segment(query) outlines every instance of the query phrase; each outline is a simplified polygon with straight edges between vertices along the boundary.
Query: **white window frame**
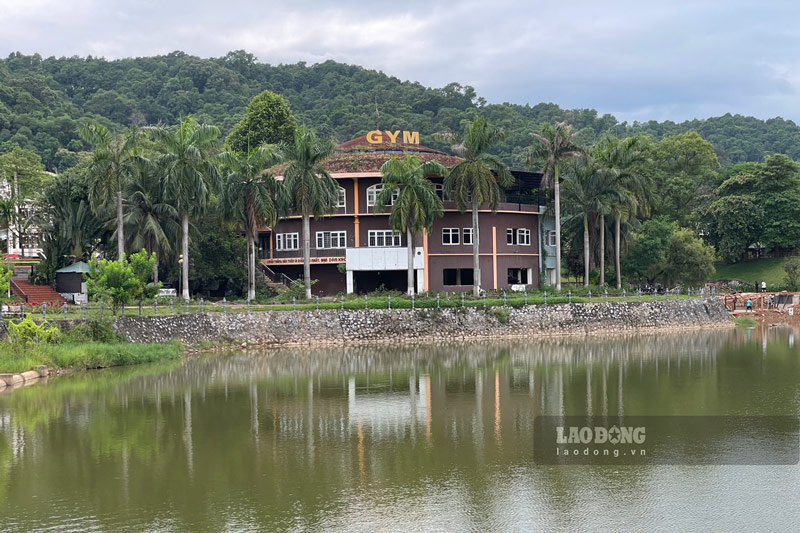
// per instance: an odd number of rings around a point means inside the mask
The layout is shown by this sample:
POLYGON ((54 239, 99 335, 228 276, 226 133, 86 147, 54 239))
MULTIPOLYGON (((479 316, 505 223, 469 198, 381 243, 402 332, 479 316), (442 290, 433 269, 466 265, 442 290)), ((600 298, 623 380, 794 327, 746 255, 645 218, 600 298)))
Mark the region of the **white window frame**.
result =
POLYGON ((531 246, 531 230, 527 228, 517 228, 517 244, 523 246, 531 246))
POLYGON ((392 230, 368 230, 368 247, 402 247, 402 238, 400 233, 392 230))
POLYGON ((462 228, 462 245, 472 245, 474 241, 473 240, 473 230, 472 226, 467 228, 462 228))
POLYGON ((506 234, 507 236, 507 245, 515 245, 516 243, 516 233, 514 229, 512 228, 507 228, 506 234))
MULTIPOLYGON (((366 190, 366 197, 367 207, 375 207, 377 198, 384 189, 384 183, 378 183, 368 187, 366 190)), ((387 205, 392 206, 397 199, 399 195, 399 191, 396 189, 392 195, 390 203, 387 205)))
POLYGON ((289 233, 276 233, 275 250, 278 251, 291 251, 299 249, 299 232, 291 232, 289 233))
POLYGON ((553 247, 557 246, 556 245, 556 231, 554 230, 548 230, 547 229, 545 238, 546 240, 546 246, 553 247))
POLYGON ((442 228, 442 244, 446 246, 455 245, 459 245, 461 240, 460 237, 460 228, 442 228), (447 235, 447 239, 445 238, 447 235))
POLYGON ((346 200, 346 191, 343 187, 339 187, 338 193, 338 197, 337 202, 335 206, 337 208, 346 208, 347 203, 346 200))
POLYGON ((318 231, 315 236, 316 238, 316 249, 320 250, 325 249, 341 249, 346 248, 347 236, 347 231, 318 231))

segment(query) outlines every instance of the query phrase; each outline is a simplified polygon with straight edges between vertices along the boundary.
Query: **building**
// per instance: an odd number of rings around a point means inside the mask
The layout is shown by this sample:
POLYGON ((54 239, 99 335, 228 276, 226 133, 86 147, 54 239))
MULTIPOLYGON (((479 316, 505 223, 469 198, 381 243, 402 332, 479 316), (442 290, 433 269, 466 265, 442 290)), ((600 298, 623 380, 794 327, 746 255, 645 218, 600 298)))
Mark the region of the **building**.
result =
MULTIPOLYGON (((434 159, 448 167, 455 165, 459 158, 419 145, 417 132, 405 132, 401 143, 398 133, 382 136, 377 131, 338 145, 336 154, 325 165, 340 187, 339 201, 334 214, 311 220, 311 278, 319 281, 312 288, 315 294, 332 295, 342 292, 371 292, 381 288, 405 291, 407 284, 407 246, 413 245, 417 292, 467 292, 473 288, 472 228, 470 212, 460 213, 454 202, 444 199, 443 176, 430 176, 431 180, 444 200, 444 216, 436 220, 430 233, 417 234, 409 244, 406 236, 392 232, 388 224, 388 213, 375 213, 375 200, 382 187, 380 168, 393 155, 414 154, 424 161, 434 159)), ((487 209, 480 212, 480 244, 481 288, 488 290, 511 289, 520 290, 525 286, 538 286, 542 268, 540 243, 543 213, 539 192, 542 176, 538 173, 512 171, 515 181, 494 213, 487 209)), ((272 228, 263 228, 259 233, 259 251, 262 265, 275 273, 293 279, 303 278, 301 220, 299 216, 291 216, 283 219, 272 228)))

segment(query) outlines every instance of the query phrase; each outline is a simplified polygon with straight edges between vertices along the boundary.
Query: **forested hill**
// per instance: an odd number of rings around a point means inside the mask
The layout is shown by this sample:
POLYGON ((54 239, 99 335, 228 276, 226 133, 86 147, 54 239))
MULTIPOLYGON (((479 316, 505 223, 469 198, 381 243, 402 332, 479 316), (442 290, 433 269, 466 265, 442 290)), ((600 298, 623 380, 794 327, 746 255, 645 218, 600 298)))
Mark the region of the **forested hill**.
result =
POLYGON ((599 116, 593 109, 565 110, 550 102, 535 105, 489 104, 470 87, 452 83, 442 88, 430 88, 363 68, 329 61, 308 67, 305 63, 278 66, 258 63, 253 55, 238 50, 220 58, 204 59, 177 52, 162 56, 109 61, 99 58, 46 58, 13 54, 0 62, 0 154, 17 145, 37 151, 49 169, 63 169, 75 163, 75 153, 85 148, 74 133, 82 119, 97 119, 112 127, 175 122, 188 113, 220 127, 225 134, 238 121, 251 97, 266 89, 285 95, 300 122, 309 124, 341 141, 360 135, 373 128, 420 130, 424 144, 444 148, 430 134, 446 129, 460 129, 460 122, 479 110, 511 133, 497 151, 509 164, 520 166, 522 149, 530 141, 529 133, 542 121, 566 120, 581 131, 587 143, 609 129, 620 136, 640 131, 657 138, 695 130, 714 144, 723 164, 745 161, 761 161, 765 153, 786 153, 795 160, 800 159, 800 128, 793 122, 779 118, 764 120, 735 115, 683 122, 618 123, 612 115, 599 116))

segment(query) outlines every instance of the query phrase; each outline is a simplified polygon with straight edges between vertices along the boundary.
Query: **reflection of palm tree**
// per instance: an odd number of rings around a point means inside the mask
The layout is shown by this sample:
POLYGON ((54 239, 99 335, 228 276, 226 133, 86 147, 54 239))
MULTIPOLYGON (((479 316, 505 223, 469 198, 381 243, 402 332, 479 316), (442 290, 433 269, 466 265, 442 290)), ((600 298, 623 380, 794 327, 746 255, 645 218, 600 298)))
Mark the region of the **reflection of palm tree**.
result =
POLYGON ((494 212, 502 197, 501 187, 507 187, 513 183, 513 177, 504 163, 496 156, 487 152, 505 137, 504 131, 491 125, 485 117, 478 115, 465 128, 463 134, 459 135, 450 133, 438 134, 444 139, 453 142, 452 151, 464 159, 451 168, 444 181, 444 188, 455 201, 458 208, 463 212, 469 206, 472 212, 473 272, 473 294, 479 297, 481 280, 479 253, 480 240, 479 227, 479 208, 485 205, 494 212))
POLYGON ((284 185, 290 201, 291 208, 302 216, 303 246, 303 269, 307 300, 311 298, 310 253, 310 217, 323 215, 331 212, 338 201, 338 185, 322 165, 333 154, 334 146, 330 139, 320 138, 311 130, 301 126, 296 129, 293 142, 281 144, 281 155, 288 164, 284 172, 284 185))
POLYGON ((409 295, 414 295, 414 269, 413 260, 414 256, 413 237, 424 229, 430 230, 435 218, 442 214, 442 203, 427 175, 446 175, 447 169, 436 161, 422 162, 419 157, 406 154, 403 159, 393 157, 381 166, 384 187, 376 200, 376 205, 380 211, 388 205, 392 205, 389 220, 390 226, 394 231, 406 233, 407 243, 407 290, 409 295))
POLYGON ((180 233, 180 228, 178 212, 164 197, 164 192, 157 173, 150 171, 142 171, 127 186, 126 191, 128 211, 124 219, 127 226, 131 228, 130 239, 131 248, 137 250, 145 249, 149 253, 155 254, 156 259, 153 269, 153 283, 159 283, 159 262, 162 258, 162 254, 168 254, 172 252, 170 241, 180 233))

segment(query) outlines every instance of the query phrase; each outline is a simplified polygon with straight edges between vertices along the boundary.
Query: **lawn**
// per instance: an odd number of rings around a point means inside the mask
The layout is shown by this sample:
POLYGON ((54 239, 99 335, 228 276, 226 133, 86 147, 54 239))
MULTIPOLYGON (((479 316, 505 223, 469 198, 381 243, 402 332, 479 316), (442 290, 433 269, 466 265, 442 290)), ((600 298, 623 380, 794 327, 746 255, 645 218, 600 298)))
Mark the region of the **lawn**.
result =
POLYGON ((782 288, 785 284, 785 273, 782 266, 786 258, 766 258, 739 262, 734 264, 719 264, 715 265, 716 269, 714 280, 723 280, 734 279, 751 283, 766 281, 768 290, 782 288))

